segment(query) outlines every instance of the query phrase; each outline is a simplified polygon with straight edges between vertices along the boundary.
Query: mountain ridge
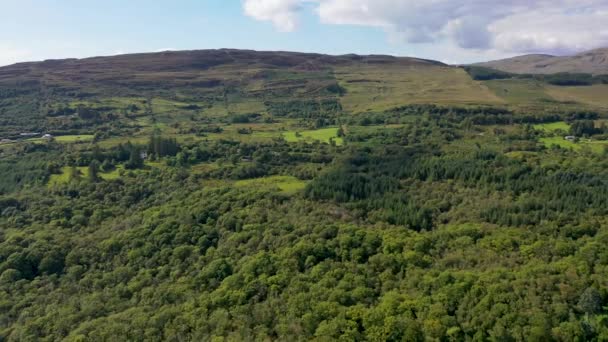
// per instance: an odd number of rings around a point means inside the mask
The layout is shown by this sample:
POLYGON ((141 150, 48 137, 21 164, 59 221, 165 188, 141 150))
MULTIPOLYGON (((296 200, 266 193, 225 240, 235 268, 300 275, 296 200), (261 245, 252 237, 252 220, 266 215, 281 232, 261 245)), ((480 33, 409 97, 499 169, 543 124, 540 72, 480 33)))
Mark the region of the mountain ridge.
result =
POLYGON ((568 73, 585 73, 597 75, 608 74, 608 48, 600 48, 583 52, 570 56, 557 56, 541 54, 531 54, 496 60, 472 64, 472 65, 492 68, 502 71, 520 74, 550 74, 567 72, 568 73))
POLYGON ((395 62, 416 62, 447 66, 446 64, 435 60, 414 57, 379 54, 369 54, 365 55, 351 54, 334 55, 317 53, 284 51, 260 51, 256 50, 223 48, 223 49, 172 50, 156 52, 149 52, 122 54, 105 56, 97 56, 81 58, 48 59, 40 61, 30 61, 17 63, 0 67, 0 71, 10 69, 29 67, 60 66, 73 65, 90 65, 91 63, 103 61, 118 62, 132 61, 137 58, 148 60, 153 60, 157 57, 165 58, 165 62, 176 62, 181 56, 181 61, 189 61, 201 58, 213 59, 217 62, 235 61, 245 59, 276 58, 293 64, 314 61, 319 61, 331 64, 345 63, 355 61, 366 61, 370 63, 395 62))
POLYGON ((0 67, 0 87, 10 87, 27 83, 65 86, 67 83, 78 87, 85 83, 95 87, 101 87, 105 85, 135 81, 139 83, 171 85, 186 82, 207 82, 210 70, 219 68, 227 70, 251 73, 256 70, 288 70, 305 72, 327 70, 339 66, 366 65, 418 66, 451 67, 441 62, 410 57, 396 57, 384 55, 356 55, 352 54, 335 56, 322 54, 278 51, 263 51, 228 49, 196 50, 171 51, 91 57, 80 59, 71 58, 65 59, 55 59, 36 62, 26 62, 0 67))
MULTIPOLYGON (((244 49, 224 48, 220 49, 172 50, 165 51, 135 53, 79 58, 47 59, 46 60, 21 62, 0 67, 0 77, 6 76, 12 73, 23 74, 29 72, 59 68, 84 68, 88 71, 110 67, 129 67, 133 70, 142 71, 181 71, 186 68, 193 69, 200 69, 247 60, 251 65, 251 62, 277 67, 312 67, 309 65, 336 65, 360 62, 374 64, 389 63, 445 66, 449 65, 436 60, 405 56, 397 56, 381 54, 340 54, 336 55, 307 52, 277 51, 267 50, 263 51, 244 49)), ((559 56, 547 54, 529 54, 469 64, 519 74, 549 74, 565 72, 571 73, 608 74, 608 48, 599 48, 568 56, 559 56)))

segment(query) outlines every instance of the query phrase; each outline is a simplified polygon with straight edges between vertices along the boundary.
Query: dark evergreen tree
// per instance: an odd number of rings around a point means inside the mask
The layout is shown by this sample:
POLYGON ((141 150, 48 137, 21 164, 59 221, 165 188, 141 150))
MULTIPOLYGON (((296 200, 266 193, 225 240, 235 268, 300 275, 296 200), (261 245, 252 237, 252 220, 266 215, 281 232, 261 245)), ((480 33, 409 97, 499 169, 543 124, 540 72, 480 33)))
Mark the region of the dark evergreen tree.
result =
POLYGON ((99 170, 100 166, 98 160, 94 160, 89 164, 88 168, 88 172, 87 177, 90 182, 96 182, 100 180, 99 174, 99 170))

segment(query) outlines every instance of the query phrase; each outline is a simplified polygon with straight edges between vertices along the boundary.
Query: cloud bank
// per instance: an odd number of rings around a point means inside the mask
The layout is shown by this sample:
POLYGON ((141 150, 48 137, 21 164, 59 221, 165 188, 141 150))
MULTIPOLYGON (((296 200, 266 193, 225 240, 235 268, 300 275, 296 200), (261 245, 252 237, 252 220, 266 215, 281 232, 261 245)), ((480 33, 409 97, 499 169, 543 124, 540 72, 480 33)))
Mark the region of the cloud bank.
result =
POLYGON ((512 0, 508 1, 490 0, 243 0, 245 14, 258 20, 272 22, 277 29, 288 32, 297 29, 298 19, 302 11, 312 11, 324 24, 337 25, 355 25, 382 28, 392 40, 411 43, 442 43, 451 44, 462 50, 493 51, 504 53, 527 53, 538 52, 564 54, 600 47, 608 46, 608 0, 512 0))

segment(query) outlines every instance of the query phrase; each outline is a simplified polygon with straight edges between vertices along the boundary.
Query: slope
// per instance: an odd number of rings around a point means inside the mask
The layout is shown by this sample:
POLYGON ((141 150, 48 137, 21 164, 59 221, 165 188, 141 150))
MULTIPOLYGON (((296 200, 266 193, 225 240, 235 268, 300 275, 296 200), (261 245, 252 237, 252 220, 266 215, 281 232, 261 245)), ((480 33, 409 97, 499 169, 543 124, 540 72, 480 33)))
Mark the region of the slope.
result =
POLYGON ((474 64, 477 65, 492 68, 503 71, 522 74, 550 74, 563 72, 574 73, 587 73, 597 75, 604 74, 608 74, 608 48, 592 50, 571 56, 561 56, 541 55, 537 54, 520 56, 499 60, 474 64))

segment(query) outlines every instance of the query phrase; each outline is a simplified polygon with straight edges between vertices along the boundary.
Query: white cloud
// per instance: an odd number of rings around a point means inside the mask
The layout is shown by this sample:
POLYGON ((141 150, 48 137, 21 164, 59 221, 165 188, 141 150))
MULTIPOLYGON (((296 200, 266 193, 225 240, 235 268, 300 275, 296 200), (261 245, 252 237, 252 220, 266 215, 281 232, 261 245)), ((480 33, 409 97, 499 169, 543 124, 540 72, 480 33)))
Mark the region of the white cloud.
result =
POLYGON ((608 23, 608 12, 596 10, 584 10, 573 13, 567 13, 558 9, 539 9, 514 16, 506 17, 492 24, 489 28, 493 35, 495 47, 501 50, 514 52, 525 51, 546 51, 558 53, 569 53, 599 47, 604 47, 608 45, 608 33, 605 28, 608 23))
POLYGON ((608 33, 606 28, 608 20, 608 0, 392 0, 244 0, 245 13, 258 20, 271 21, 278 28, 284 31, 291 31, 296 28, 298 15, 306 3, 311 3, 322 23, 336 25, 357 25, 383 28, 391 39, 409 43, 431 43, 452 44, 463 50, 498 51, 504 54, 513 53, 538 52, 561 53, 579 51, 608 45, 608 33))
POLYGON ((297 17, 297 13, 301 7, 302 0, 245 0, 243 4, 244 10, 247 15, 259 20, 272 22, 277 29, 281 31, 288 32, 292 31, 296 28, 298 20, 297 17))

